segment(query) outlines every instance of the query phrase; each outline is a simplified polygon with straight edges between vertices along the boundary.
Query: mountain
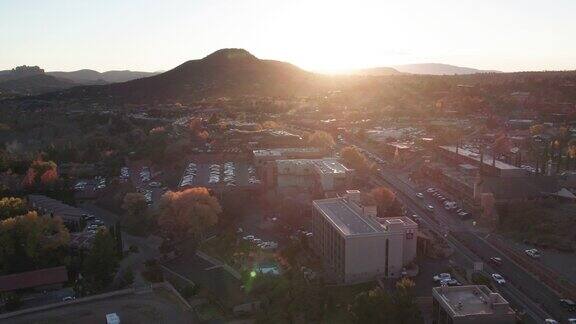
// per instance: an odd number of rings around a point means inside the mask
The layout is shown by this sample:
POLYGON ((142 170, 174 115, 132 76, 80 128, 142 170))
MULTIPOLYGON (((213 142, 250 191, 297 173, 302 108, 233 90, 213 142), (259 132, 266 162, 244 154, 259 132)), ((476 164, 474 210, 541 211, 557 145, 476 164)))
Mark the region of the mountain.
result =
POLYGON ((65 72, 56 71, 52 72, 47 72, 47 74, 58 78, 72 81, 79 84, 89 85, 92 84, 99 84, 123 82, 130 81, 136 79, 152 76, 158 74, 154 72, 144 72, 124 70, 122 71, 112 71, 100 72, 88 69, 78 70, 79 71, 65 72))
POLYGON ((392 67, 376 67, 374 68, 368 68, 354 71, 353 74, 357 75, 376 76, 383 76, 398 75, 405 74, 392 67))
POLYGON ((36 95, 48 92, 57 91, 75 86, 76 84, 70 81, 59 79, 53 76, 48 75, 41 69, 37 66, 21 66, 10 70, 0 71, 0 94, 5 95, 36 95))
POLYGON ((421 63, 419 64, 411 64, 394 66, 395 69, 403 73, 418 74, 441 75, 469 74, 484 73, 494 73, 499 71, 485 70, 481 70, 473 68, 455 66, 446 64, 434 63, 421 63))
POLYGON ((266 96, 288 96, 301 93, 309 93, 314 90, 317 80, 325 77, 308 72, 288 63, 277 61, 259 59, 243 49, 221 49, 201 59, 188 61, 169 71, 153 76, 121 83, 93 86, 76 87, 59 93, 49 94, 43 97, 50 99, 110 99, 116 102, 130 102, 135 103, 163 101, 197 100, 210 97, 227 97, 251 95, 266 96))

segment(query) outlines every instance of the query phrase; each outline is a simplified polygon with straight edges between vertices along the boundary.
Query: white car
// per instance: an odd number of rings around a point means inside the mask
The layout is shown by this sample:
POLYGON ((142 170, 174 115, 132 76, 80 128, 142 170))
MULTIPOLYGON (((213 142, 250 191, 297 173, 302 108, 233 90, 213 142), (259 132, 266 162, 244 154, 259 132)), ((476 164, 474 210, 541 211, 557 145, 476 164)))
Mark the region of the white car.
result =
POLYGON ((433 212, 434 210, 434 206, 430 205, 427 205, 426 207, 429 211, 433 212))
POLYGON ((495 273, 491 275, 495 282, 501 285, 503 285, 507 282, 506 281, 500 274, 496 273, 495 273))
POLYGON ((434 282, 438 282, 450 280, 452 279, 450 273, 441 273, 438 275, 433 276, 433 280, 434 282))
POLYGON ((558 324, 559 322, 553 319, 549 318, 547 319, 545 319, 545 324, 558 324))
POLYGON ((540 253, 537 249, 528 249, 524 252, 529 256, 536 259, 539 258, 540 258, 541 254, 540 253))
POLYGON ((424 197, 422 193, 420 193, 420 192, 415 195, 419 198, 423 198, 424 197))
POLYGON ((243 237, 244 240, 248 240, 250 241, 254 240, 255 236, 254 238, 254 235, 248 235, 243 237))

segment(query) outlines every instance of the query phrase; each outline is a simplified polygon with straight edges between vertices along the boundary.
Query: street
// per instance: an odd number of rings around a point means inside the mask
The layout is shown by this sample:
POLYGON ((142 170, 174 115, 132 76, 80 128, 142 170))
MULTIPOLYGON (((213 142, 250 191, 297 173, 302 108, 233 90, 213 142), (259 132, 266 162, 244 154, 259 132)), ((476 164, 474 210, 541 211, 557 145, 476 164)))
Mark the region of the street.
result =
POLYGON ((471 270, 474 262, 483 261, 483 273, 489 276, 493 273, 499 273, 507 279, 508 284, 499 286, 499 291, 519 310, 523 310, 534 322, 541 323, 548 318, 564 321, 573 316, 559 304, 559 297, 538 279, 511 260, 508 256, 497 249, 473 231, 469 231, 465 226, 454 221, 453 217, 441 206, 428 198, 422 200, 416 198, 417 188, 410 184, 401 180, 394 172, 385 169, 380 172, 380 176, 372 181, 376 184, 390 186, 397 194, 398 198, 408 209, 422 218, 424 225, 434 231, 440 236, 445 236, 446 240, 459 254, 464 255, 469 262, 462 265, 471 270), (485 262, 491 257, 501 257, 505 264, 495 270, 485 262), (433 217, 425 207, 429 202, 435 206, 433 217))

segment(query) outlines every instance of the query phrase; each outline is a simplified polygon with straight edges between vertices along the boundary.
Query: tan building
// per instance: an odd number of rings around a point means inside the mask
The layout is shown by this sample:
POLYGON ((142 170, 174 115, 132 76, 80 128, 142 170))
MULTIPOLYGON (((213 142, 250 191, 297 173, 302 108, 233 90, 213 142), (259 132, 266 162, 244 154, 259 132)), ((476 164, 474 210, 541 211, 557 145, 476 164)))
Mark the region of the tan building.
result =
POLYGON ((339 162, 334 158, 325 158, 321 159, 300 159, 280 160, 276 161, 275 169, 276 177, 276 186, 279 188, 295 187, 307 189, 317 189, 325 192, 346 188, 351 182, 353 170, 348 168, 339 162))
POLYGON ((379 277, 396 278, 401 276, 406 266, 415 259, 417 251, 417 237, 418 225, 408 217, 377 218, 376 206, 363 204, 359 190, 349 190, 344 197, 315 200, 313 204, 313 246, 315 250, 321 257, 327 271, 335 276, 337 281, 345 283, 354 283, 373 280, 379 277))
POLYGON ((432 316, 434 324, 481 324, 485 323, 498 324, 511 324, 515 323, 515 313, 510 307, 508 303, 500 294, 492 292, 487 286, 446 286, 436 287, 432 289, 433 301, 432 316))

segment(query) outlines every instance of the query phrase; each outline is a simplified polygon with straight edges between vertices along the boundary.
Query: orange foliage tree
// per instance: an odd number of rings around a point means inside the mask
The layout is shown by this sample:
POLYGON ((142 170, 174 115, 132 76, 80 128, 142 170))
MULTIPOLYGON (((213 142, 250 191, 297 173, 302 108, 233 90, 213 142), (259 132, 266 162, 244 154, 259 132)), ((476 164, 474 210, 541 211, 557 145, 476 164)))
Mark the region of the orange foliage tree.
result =
POLYGON ((201 236, 205 229, 216 224, 222 209, 216 197, 212 196, 206 188, 201 187, 187 189, 182 191, 168 191, 162 196, 161 205, 161 213, 158 219, 158 223, 164 233, 175 236, 177 238, 185 238, 189 236, 196 237, 201 236))

